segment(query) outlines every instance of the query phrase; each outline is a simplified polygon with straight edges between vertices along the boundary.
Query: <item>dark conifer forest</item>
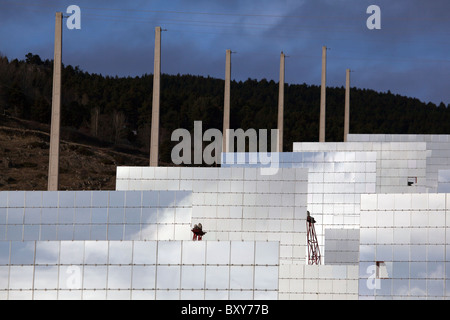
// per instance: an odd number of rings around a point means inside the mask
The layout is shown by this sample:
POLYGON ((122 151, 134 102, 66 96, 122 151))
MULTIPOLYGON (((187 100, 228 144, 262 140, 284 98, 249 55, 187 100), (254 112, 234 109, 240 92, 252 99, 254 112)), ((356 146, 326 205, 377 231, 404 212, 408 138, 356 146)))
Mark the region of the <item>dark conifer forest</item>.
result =
MULTIPOLYGON (((146 74, 139 77, 120 78, 87 73, 78 67, 68 65, 63 67, 62 110, 61 125, 112 145, 130 146, 144 152, 149 152, 153 76, 146 74)), ((417 99, 365 89, 351 88, 351 133, 422 134, 450 134, 450 106, 422 102, 417 99)), ((193 130, 194 121, 203 121, 203 131, 212 128, 223 129, 224 80, 208 77, 189 75, 162 75, 161 82, 161 162, 169 164, 171 151, 176 142, 170 142, 173 130, 180 128, 193 130)), ((29 53, 24 60, 10 60, 0 55, 0 114, 44 124, 50 124, 53 62, 48 60, 43 61, 39 56, 29 53)), ((248 79, 231 83, 231 128, 276 129, 277 123, 278 83, 274 81, 248 79)), ((284 151, 292 151, 292 142, 318 141, 319 125, 320 87, 306 84, 285 84, 285 110, 284 151)), ((343 141, 345 88, 328 87, 327 94, 326 140, 336 142, 343 141)))

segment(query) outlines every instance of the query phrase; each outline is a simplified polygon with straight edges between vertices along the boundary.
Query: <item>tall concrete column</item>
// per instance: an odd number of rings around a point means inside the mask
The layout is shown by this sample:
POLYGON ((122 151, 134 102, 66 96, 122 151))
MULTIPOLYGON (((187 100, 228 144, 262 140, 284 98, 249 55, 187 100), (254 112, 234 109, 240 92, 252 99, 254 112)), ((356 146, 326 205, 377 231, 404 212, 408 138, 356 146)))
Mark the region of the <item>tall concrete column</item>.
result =
POLYGON ((150 167, 158 167, 159 161, 159 136, 160 114, 160 93, 161 71, 161 27, 155 27, 155 42, 154 65, 153 95, 152 106, 152 118, 151 133, 150 156, 150 167))
POLYGON ((346 69, 346 81, 345 102, 345 111, 344 130, 344 142, 348 142, 348 138, 350 123, 350 69, 346 69))
POLYGON ((58 191, 59 187, 59 164, 60 142, 60 129, 61 107, 61 86, 62 64, 62 22, 63 16, 61 12, 57 12, 55 22, 55 33, 54 56, 53 86, 52 99, 52 113, 51 120, 50 139, 49 162, 48 185, 48 191, 58 191))
POLYGON ((231 80, 231 50, 226 50, 226 59, 225 82, 224 106, 224 108, 223 133, 222 131, 223 137, 223 143, 222 152, 229 152, 229 146, 228 135, 227 133, 230 128, 230 102, 231 80))
POLYGON ((320 125, 319 142, 325 142, 326 122, 326 75, 327 53, 327 47, 323 45, 322 52, 322 70, 321 91, 320 113, 320 125))
POLYGON ((284 98, 285 76, 285 55, 282 51, 281 53, 280 62, 280 75, 279 90, 278 113, 278 152, 283 152, 283 143, 284 121, 284 98))

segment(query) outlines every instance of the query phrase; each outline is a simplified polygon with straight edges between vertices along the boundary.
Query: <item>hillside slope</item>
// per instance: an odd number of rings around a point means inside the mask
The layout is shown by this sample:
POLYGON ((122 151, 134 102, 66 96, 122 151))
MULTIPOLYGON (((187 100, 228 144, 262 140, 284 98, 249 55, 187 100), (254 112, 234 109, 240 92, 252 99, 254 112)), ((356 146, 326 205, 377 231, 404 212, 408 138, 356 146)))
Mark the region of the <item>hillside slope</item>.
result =
MULTIPOLYGON (((47 190, 48 173, 49 135, 44 126, 38 124, 4 116, 0 116, 0 190, 47 190), (39 129, 29 129, 35 126, 39 129)), ((116 167, 122 165, 139 166, 148 165, 148 159, 145 155, 128 153, 116 151, 113 147, 104 147, 73 142, 63 139, 68 136, 66 132, 61 142, 60 167, 60 190, 115 190, 115 183, 116 167)))

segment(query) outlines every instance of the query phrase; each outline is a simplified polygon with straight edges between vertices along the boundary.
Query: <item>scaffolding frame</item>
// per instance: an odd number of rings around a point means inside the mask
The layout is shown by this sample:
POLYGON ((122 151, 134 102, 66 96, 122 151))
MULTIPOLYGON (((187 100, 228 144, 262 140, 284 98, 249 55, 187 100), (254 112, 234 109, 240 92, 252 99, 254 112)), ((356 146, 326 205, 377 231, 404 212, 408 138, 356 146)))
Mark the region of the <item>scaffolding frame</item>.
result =
POLYGON ((321 263, 321 257, 320 250, 315 229, 315 222, 316 222, 314 218, 310 216, 310 212, 308 210, 307 215, 307 232, 308 254, 308 265, 320 265, 321 263))

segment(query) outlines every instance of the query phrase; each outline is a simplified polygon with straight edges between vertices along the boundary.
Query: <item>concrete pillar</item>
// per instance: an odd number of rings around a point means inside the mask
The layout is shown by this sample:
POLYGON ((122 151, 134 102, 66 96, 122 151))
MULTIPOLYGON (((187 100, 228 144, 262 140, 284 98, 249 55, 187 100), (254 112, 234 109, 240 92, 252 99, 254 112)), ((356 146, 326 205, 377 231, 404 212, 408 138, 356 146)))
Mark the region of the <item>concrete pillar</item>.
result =
POLYGON ((228 135, 227 133, 230 128, 230 102, 231 80, 231 50, 226 50, 226 59, 225 82, 224 106, 224 108, 223 133, 222 131, 223 137, 223 143, 222 152, 229 152, 229 146, 228 135))
POLYGON ((158 167, 159 161, 159 136, 160 114, 160 92, 161 70, 161 27, 155 27, 155 42, 154 65, 153 95, 152 106, 152 118, 151 133, 150 156, 150 167, 158 167))
POLYGON ((346 69, 346 81, 345 102, 345 111, 344 130, 344 142, 347 142, 349 132, 350 122, 350 69, 346 69))
POLYGON ((60 142, 60 129, 61 107, 61 86, 62 64, 62 22, 63 16, 61 12, 57 12, 55 22, 55 35, 54 58, 53 85, 52 100, 52 114, 51 118, 50 141, 49 162, 48 185, 48 191, 58 191, 59 187, 59 164, 60 142))
POLYGON ((327 53, 327 47, 323 45, 322 52, 322 70, 321 91, 320 113, 320 125, 319 142, 325 142, 326 114, 326 75, 327 53))
POLYGON ((283 152, 283 142, 284 120, 284 98, 285 76, 285 55, 282 51, 281 53, 280 62, 280 75, 279 90, 278 113, 278 148, 278 152, 283 152))

